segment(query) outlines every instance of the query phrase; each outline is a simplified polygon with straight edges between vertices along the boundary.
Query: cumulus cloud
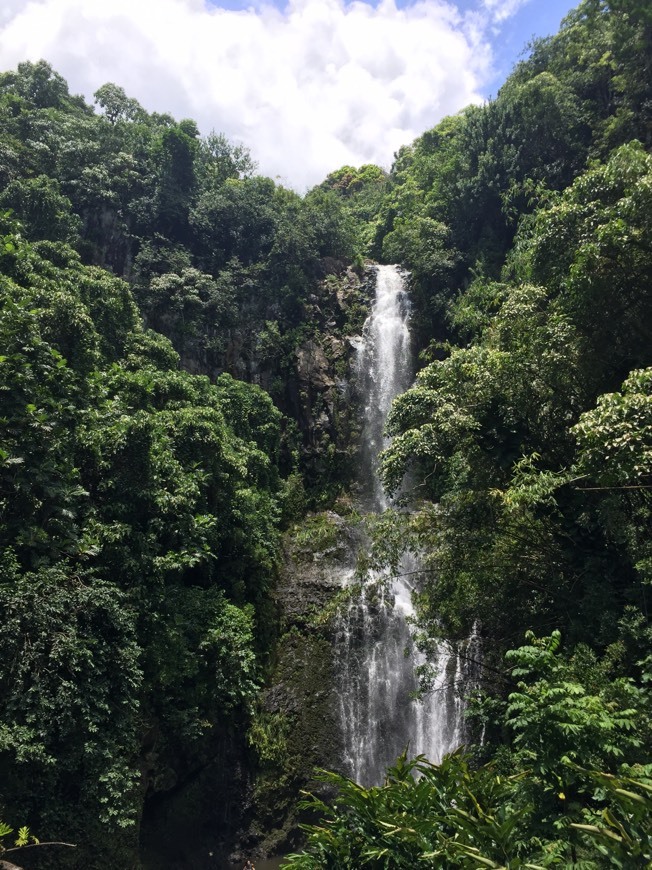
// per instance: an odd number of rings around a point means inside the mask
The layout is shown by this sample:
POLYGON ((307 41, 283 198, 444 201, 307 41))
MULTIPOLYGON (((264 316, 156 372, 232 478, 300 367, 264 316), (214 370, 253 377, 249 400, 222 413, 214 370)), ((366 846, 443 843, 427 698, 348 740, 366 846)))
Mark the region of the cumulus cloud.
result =
POLYGON ((484 6, 490 14, 494 22, 501 24, 509 18, 513 17, 519 10, 529 2, 529 0, 484 0, 484 6))
MULTIPOLYGON (((455 6, 442 0, 419 0, 399 9, 393 0, 382 0, 377 5, 341 0, 291 0, 280 9, 262 2, 242 10, 227 9, 199 0, 4 0, 0 17, 0 55, 7 70, 23 60, 45 58, 68 80, 71 90, 89 97, 103 83, 113 80, 150 111, 170 112, 178 118, 194 117, 204 134, 213 129, 249 146, 262 171, 300 190, 319 182, 327 173, 344 164, 372 162, 388 167, 395 151, 445 116, 481 99, 481 87, 491 63, 490 49, 476 16, 461 14, 455 6)), ((501 4, 520 0, 485 0, 495 17, 501 4)))

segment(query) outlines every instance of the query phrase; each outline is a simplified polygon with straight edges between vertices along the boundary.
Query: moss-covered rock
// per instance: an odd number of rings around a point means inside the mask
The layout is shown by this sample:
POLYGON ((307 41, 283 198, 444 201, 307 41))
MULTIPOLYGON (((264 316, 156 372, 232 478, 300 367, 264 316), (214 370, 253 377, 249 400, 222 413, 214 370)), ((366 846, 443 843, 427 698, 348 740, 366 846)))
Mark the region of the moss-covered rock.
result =
POLYGON ((332 511, 310 515, 290 528, 285 537, 284 562, 276 594, 281 630, 267 686, 261 694, 259 706, 249 731, 249 742, 256 771, 252 788, 247 827, 242 838, 242 847, 264 855, 293 848, 298 844, 300 815, 297 808, 301 790, 320 788, 312 779, 315 768, 340 769, 343 749, 333 651, 333 630, 338 601, 345 595, 345 588, 353 572, 363 531, 358 516, 352 512, 346 518, 332 511))

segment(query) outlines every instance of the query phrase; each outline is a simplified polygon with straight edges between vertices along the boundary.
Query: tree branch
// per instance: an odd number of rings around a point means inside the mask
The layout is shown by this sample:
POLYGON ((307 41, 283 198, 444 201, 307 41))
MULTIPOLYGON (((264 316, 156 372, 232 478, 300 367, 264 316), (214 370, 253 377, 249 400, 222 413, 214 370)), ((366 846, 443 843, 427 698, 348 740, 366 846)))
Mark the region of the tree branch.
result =
POLYGON ((624 485, 620 486, 613 486, 591 487, 573 487, 577 491, 600 491, 623 490, 648 490, 652 489, 652 485, 624 485))
POLYGON ((4 854, 17 851, 21 851, 32 848, 38 848, 44 846, 62 846, 76 848, 78 844, 72 844, 64 842, 54 841, 46 841, 48 842, 29 843, 24 845, 4 849, 4 854))

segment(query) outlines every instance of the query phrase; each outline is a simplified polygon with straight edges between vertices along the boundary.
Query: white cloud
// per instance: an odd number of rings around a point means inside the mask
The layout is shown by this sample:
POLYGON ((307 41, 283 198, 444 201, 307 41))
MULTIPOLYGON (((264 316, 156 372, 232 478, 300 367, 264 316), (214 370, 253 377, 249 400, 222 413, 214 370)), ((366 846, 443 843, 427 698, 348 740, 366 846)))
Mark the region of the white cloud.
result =
POLYGON ((527 4, 531 0, 484 0, 484 7, 487 9, 495 23, 501 24, 516 14, 521 8, 527 4))
MULTIPOLYGON (((419 0, 400 10, 392 0, 382 0, 378 5, 340 0, 291 0, 282 11, 264 3, 240 12, 209 6, 200 0, 4 0, 0 21, 0 55, 7 70, 23 60, 45 58, 68 80, 71 90, 89 97, 105 81, 116 82, 148 109, 196 119, 205 134, 213 128, 249 145, 262 170, 301 190, 319 181, 339 165, 372 162, 389 166, 394 151, 450 113, 480 98, 480 89, 491 60, 489 47, 472 16, 465 17, 443 0, 419 0)), ((519 0, 485 0, 490 5, 519 0)))

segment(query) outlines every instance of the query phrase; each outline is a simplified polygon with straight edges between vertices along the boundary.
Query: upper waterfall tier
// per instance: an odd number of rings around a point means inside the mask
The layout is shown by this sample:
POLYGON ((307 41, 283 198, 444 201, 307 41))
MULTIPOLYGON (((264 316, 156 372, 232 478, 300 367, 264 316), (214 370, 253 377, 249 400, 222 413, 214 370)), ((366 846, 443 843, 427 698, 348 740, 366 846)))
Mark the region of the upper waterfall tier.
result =
POLYGON ((364 417, 362 435, 363 478, 362 482, 364 490, 369 493, 369 508, 373 511, 383 511, 388 505, 378 472, 378 454, 389 443, 384 436, 385 423, 393 400, 410 386, 413 378, 413 363, 409 325, 410 305, 406 290, 404 272, 396 265, 376 266, 376 294, 370 315, 365 324, 356 362, 356 378, 360 392, 364 399, 364 417))

